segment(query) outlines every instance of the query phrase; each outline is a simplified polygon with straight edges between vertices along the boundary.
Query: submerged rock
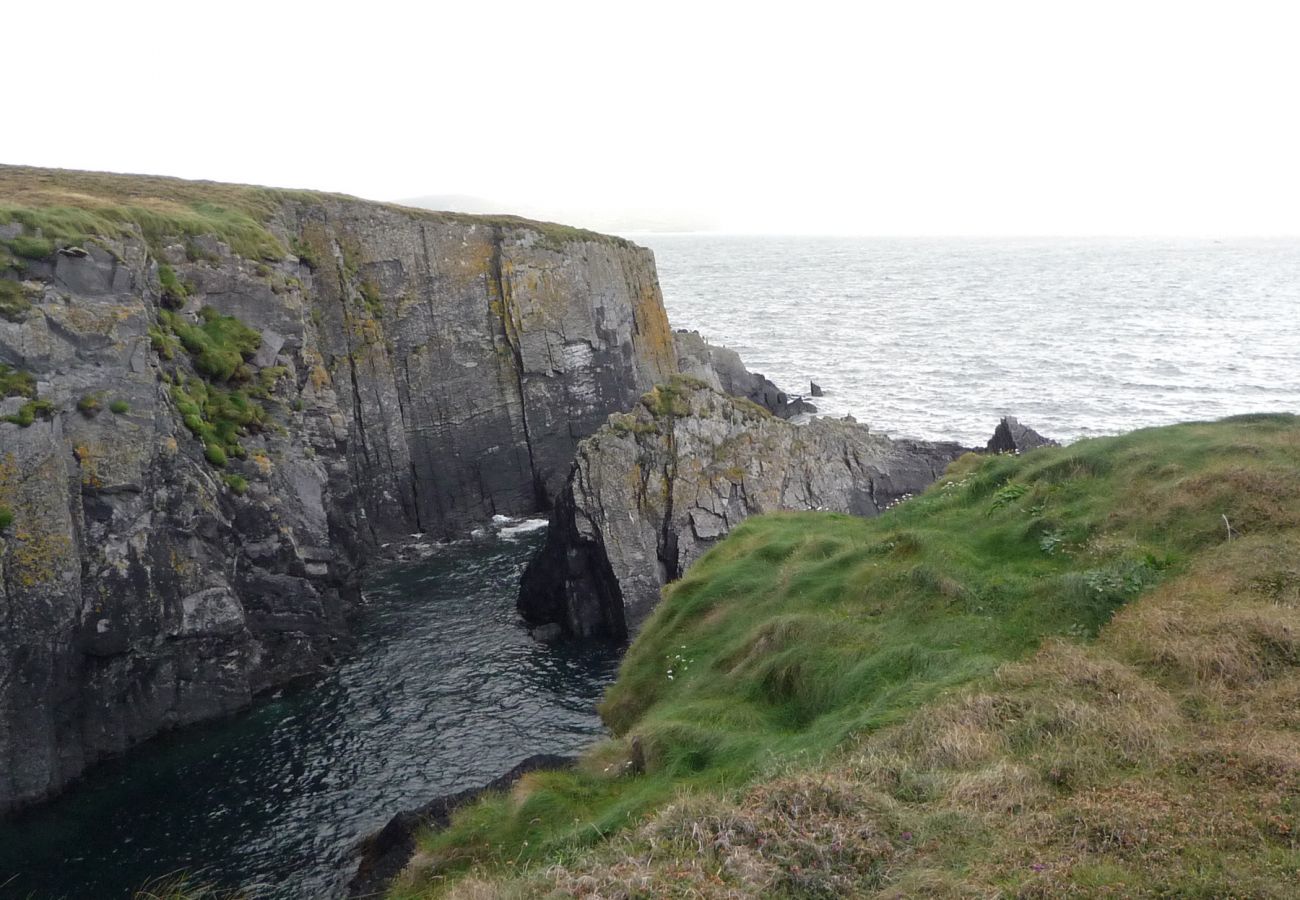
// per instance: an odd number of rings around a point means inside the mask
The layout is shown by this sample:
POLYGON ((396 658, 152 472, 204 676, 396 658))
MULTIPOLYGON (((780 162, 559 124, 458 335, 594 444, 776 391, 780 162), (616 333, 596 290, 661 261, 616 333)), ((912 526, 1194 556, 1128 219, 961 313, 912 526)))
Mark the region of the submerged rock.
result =
POLYGON ((521 614, 532 623, 559 623, 569 635, 623 638, 635 632, 657 603, 662 589, 747 516, 781 510, 828 510, 870 517, 934 482, 950 462, 968 450, 958 444, 891 439, 852 422, 818 419, 800 426, 777 418, 756 404, 727 396, 699 381, 681 378, 646 395, 632 413, 611 416, 608 424, 579 445, 574 467, 553 512, 547 541, 524 572, 518 604, 521 614))

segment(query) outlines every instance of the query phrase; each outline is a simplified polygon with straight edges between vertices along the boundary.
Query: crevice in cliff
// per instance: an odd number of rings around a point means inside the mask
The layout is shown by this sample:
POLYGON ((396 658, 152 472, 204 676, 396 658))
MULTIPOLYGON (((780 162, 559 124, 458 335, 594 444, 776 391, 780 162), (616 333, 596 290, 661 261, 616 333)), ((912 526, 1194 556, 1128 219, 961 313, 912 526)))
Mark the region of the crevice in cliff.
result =
MULTIPOLYGON (((352 341, 351 328, 351 315, 347 305, 348 278, 343 262, 336 260, 336 271, 339 287, 338 298, 342 319, 342 335, 347 352, 346 357, 352 395, 352 414, 367 472, 373 472, 377 462, 373 458, 362 412, 362 403, 355 359, 356 351, 352 341)), ((373 542, 378 540, 374 524, 369 516, 364 516, 364 522, 373 542)), ((359 484, 367 483, 366 477, 356 479, 359 484)))
POLYGON ((677 530, 673 526, 674 499, 675 487, 678 470, 677 445, 675 434, 675 418, 670 412, 667 416, 666 440, 668 453, 663 471, 664 485, 664 513, 658 545, 658 553, 659 561, 664 571, 665 583, 678 579, 681 575, 677 530))
POLYGON ((535 503, 539 511, 548 510, 551 505, 543 478, 537 467, 529 421, 524 382, 524 363, 518 334, 513 314, 512 298, 507 280, 503 277, 502 264, 502 235, 500 227, 493 227, 492 250, 488 264, 488 290, 489 300, 495 299, 498 305, 502 336, 511 353, 520 405, 520 416, 523 436, 529 459, 529 466, 532 477, 535 503))
POLYGON ((408 452, 408 464, 411 478, 410 487, 410 498, 412 514, 417 532, 424 533, 424 528, 421 520, 420 507, 419 473, 410 446, 409 432, 412 426, 412 418, 408 413, 406 404, 403 399, 404 394, 410 398, 410 381, 409 358, 402 358, 401 363, 403 384, 397 385, 394 379, 396 389, 394 393, 398 406, 398 411, 403 434, 407 436, 408 452))

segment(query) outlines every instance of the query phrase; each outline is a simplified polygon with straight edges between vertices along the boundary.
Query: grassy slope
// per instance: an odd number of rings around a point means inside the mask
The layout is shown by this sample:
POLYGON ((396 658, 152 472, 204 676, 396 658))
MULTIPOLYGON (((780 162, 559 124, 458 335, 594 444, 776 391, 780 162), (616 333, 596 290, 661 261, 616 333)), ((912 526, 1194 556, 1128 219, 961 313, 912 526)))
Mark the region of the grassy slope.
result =
MULTIPOLYGON (((230 245, 233 251, 246 258, 274 260, 286 257, 286 248, 266 226, 284 202, 319 203, 326 199, 366 202, 342 195, 140 175, 127 175, 0 165, 0 224, 16 221, 25 225, 26 233, 6 248, 0 243, 0 271, 8 259, 45 256, 57 247, 84 242, 89 236, 115 236, 137 227, 148 241, 215 235, 230 245)), ((562 225, 536 222, 513 216, 477 216, 375 204, 399 210, 415 219, 530 228, 552 242, 583 240, 631 245, 622 239, 562 225)))
POLYGON ((395 896, 535 896, 551 890, 612 896, 836 896, 845 894, 1152 893, 1289 895, 1300 881, 1300 742, 1300 419, 1278 415, 1149 430, 1016 457, 961 460, 938 486, 873 521, 823 514, 781 514, 746 522, 676 584, 631 650, 602 710, 618 737, 592 750, 579 772, 529 775, 510 793, 465 810, 447 832, 424 836, 416 862, 395 896))

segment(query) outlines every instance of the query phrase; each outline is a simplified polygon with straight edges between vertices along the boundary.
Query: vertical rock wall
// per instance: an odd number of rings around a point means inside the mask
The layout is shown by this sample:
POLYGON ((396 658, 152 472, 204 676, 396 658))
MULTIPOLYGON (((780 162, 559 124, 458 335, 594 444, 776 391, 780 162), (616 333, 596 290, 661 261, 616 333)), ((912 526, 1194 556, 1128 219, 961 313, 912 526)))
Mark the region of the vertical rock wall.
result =
MULTIPOLYGON (((166 729, 247 706, 255 692, 327 665, 346 641, 348 613, 358 596, 357 563, 374 544, 412 532, 452 537, 492 514, 523 515, 544 509, 561 488, 577 441, 677 369, 650 252, 622 241, 526 223, 424 213, 323 195, 285 195, 266 226, 295 254, 280 260, 242 259, 213 236, 178 238, 129 232, 52 252, 0 277, 21 286, 23 301, 0 317, 0 363, 29 377, 40 406, 27 427, 20 424, 31 396, 0 397, 0 453, 0 510, 13 518, 0 532, 0 811, 49 796, 93 763, 166 729), (205 307, 261 333, 236 386, 206 374, 164 323, 169 304, 183 326, 198 326, 205 307), (255 392, 264 421, 238 438, 240 454, 214 466, 183 404, 194 391, 255 392), (161 265, 185 286, 183 306, 167 295, 161 265)), ((0 226, 5 241, 23 233, 14 223, 0 226)))

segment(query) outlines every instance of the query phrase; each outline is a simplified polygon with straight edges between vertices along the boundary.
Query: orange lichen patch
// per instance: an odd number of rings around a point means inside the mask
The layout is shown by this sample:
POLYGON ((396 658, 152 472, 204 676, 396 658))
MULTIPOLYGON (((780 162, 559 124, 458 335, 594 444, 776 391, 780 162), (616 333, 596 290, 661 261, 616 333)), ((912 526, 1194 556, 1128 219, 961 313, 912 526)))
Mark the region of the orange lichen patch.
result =
POLYGON ((74 455, 78 461, 81 471, 81 479, 83 486, 95 489, 101 488, 103 484, 100 474, 95 452, 88 444, 79 444, 74 447, 74 455))
POLYGON ((643 355, 648 357, 659 378, 667 378, 677 371, 678 362, 671 328, 664 308, 658 283, 652 278, 637 280, 633 311, 637 341, 643 355))
POLYGON ((271 474, 273 467, 272 461, 264 451, 254 451, 251 455, 251 460, 258 469, 259 473, 265 477, 271 474))

